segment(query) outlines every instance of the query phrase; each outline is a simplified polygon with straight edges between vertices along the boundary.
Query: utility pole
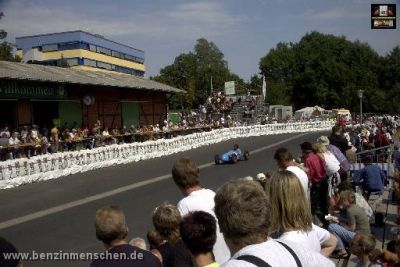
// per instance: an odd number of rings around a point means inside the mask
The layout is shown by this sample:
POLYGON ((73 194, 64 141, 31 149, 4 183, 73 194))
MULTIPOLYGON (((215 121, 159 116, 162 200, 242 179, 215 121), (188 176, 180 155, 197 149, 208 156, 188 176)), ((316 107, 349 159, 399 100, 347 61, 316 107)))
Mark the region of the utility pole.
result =
POLYGON ((360 126, 362 125, 363 115, 362 107, 363 103, 362 101, 363 95, 363 93, 364 91, 360 89, 358 91, 358 96, 360 100, 360 126))

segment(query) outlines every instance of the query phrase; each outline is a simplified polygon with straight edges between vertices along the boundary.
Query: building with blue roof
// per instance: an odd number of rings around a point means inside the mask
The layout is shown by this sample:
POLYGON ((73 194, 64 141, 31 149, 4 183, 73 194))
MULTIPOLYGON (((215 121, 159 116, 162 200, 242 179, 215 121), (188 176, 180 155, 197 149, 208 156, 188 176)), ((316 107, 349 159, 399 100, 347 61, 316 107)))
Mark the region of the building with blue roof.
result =
POLYGON ((83 31, 71 31, 65 32, 20 37, 16 38, 17 49, 16 54, 21 57, 23 62, 57 66, 68 66, 75 69, 82 70, 125 73, 137 76, 144 76, 145 72, 145 62, 144 51, 107 39, 100 35, 93 34, 83 31))

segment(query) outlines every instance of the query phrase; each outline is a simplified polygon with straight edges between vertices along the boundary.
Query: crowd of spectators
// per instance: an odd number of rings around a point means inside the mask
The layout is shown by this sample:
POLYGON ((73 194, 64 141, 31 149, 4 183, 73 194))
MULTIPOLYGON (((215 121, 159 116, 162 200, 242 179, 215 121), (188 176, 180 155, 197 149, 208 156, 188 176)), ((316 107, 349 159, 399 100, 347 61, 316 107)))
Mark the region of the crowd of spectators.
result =
MULTIPOLYGON (((177 204, 163 203, 153 211, 153 227, 147 234, 152 259, 158 259, 160 266, 212 267, 223 266, 334 266, 331 257, 347 257, 351 253, 357 257, 358 266, 379 266, 383 263, 398 267, 399 257, 394 250, 381 250, 376 247, 376 239, 371 233, 370 223, 374 220, 374 213, 368 202, 371 193, 382 192, 386 179, 377 165, 367 165, 359 172, 363 178, 351 182, 354 177, 350 173, 350 161, 347 157, 347 150, 351 150, 353 145, 347 140, 344 129, 335 125, 330 136, 320 136, 314 144, 305 141, 300 146, 303 153, 300 161, 296 161, 287 148, 278 148, 274 155, 279 171, 260 173, 255 178, 234 180, 226 183, 215 192, 202 186, 199 169, 194 161, 186 158, 177 160, 172 167, 172 180, 184 197, 177 204), (370 171, 368 166, 374 166, 378 172, 370 171)), ((394 130, 391 135, 392 142, 396 142, 394 130)), ((400 240, 397 247, 400 251, 400 240)), ((132 266, 148 266, 138 264, 132 266)))
MULTIPOLYGON (((283 147, 276 150, 273 157, 279 170, 274 172, 268 171, 257 175, 255 179, 238 179, 227 182, 215 192, 203 186, 201 182, 200 170, 193 160, 185 158, 177 160, 172 167, 172 181, 183 195, 178 204, 162 203, 153 210, 152 223, 146 235, 149 247, 142 238, 134 238, 128 244, 128 223, 121 208, 114 206, 105 206, 96 212, 94 222, 96 238, 103 243, 106 250, 103 254, 119 254, 119 259, 107 257, 94 260, 90 266, 145 266, 184 267, 277 266, 313 266, 317 267, 334 266, 331 257, 347 257, 351 253, 357 256, 359 266, 377 266, 384 263, 399 267, 399 257, 394 251, 376 249, 376 238, 371 233, 370 223, 375 217, 368 201, 371 193, 382 193, 387 179, 377 165, 372 169, 368 167, 370 162, 366 162, 365 168, 359 171, 359 180, 355 179, 356 175, 351 173, 351 159, 347 157, 348 150, 352 150, 354 145, 346 136, 346 129, 340 126, 334 126, 330 135, 319 137, 314 143, 304 142, 300 144, 302 157, 296 161, 289 149, 283 147), (140 255, 141 260, 129 259, 121 260, 121 255, 140 255)), ((391 142, 397 142, 395 127, 390 132, 391 142)), ((396 180, 400 189, 400 176, 396 180)), ((400 251, 400 239, 396 250, 400 251)), ((400 168, 396 164, 398 175, 400 168)))
POLYGON ((233 102, 232 98, 229 98, 225 96, 223 92, 217 91, 219 92, 212 92, 212 93, 207 99, 205 106, 205 108, 208 114, 228 114, 230 111, 233 104, 233 102))
POLYGON ((19 158, 29 158, 37 155, 67 151, 72 151, 84 149, 90 149, 107 145, 116 144, 130 143, 138 141, 154 140, 158 138, 168 138, 173 136, 191 133, 194 131, 208 131, 214 128, 218 128, 231 125, 229 119, 227 120, 228 124, 215 120, 199 122, 184 114, 181 118, 181 123, 177 124, 165 120, 162 124, 150 125, 145 125, 137 128, 133 125, 129 127, 124 126, 122 129, 102 127, 100 120, 91 128, 85 126, 79 127, 75 122, 71 125, 64 124, 62 127, 55 125, 50 129, 45 126, 41 127, 36 125, 28 126, 24 126, 19 130, 12 130, 6 125, 0 128, 0 160, 14 159, 19 158))

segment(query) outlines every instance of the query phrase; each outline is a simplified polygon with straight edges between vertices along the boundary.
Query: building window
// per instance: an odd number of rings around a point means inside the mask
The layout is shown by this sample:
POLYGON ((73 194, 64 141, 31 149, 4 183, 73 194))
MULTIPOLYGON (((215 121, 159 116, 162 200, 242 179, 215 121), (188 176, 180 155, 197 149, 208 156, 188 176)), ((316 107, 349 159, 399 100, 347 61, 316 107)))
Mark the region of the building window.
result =
POLYGON ((124 57, 125 59, 131 61, 140 63, 144 63, 144 60, 140 58, 137 58, 137 57, 125 54, 124 57))
POLYGON ((57 51, 58 49, 58 44, 52 44, 48 45, 43 45, 42 48, 42 52, 44 52, 57 51))
POLYGON ((107 55, 111 55, 111 51, 112 50, 101 47, 97 47, 97 52, 103 54, 107 55))
POLYGON ((123 60, 124 57, 122 53, 116 51, 112 51, 112 55, 113 57, 122 58, 123 60))
POLYGON ((97 47, 95 45, 89 44, 89 50, 95 52, 97 51, 97 47))
POLYGON ((59 45, 59 50, 69 50, 78 49, 79 47, 79 42, 72 42, 68 43, 64 43, 59 45))
POLYGON ((86 59, 85 57, 84 61, 84 65, 88 66, 97 67, 96 61, 94 60, 86 59))
POLYGON ((70 59, 66 59, 68 66, 74 66, 79 65, 78 60, 78 58, 72 58, 70 59))
POLYGON ((97 61, 99 62, 97 62, 97 67, 100 68, 106 69, 108 70, 112 70, 111 64, 106 63, 102 62, 97 61))

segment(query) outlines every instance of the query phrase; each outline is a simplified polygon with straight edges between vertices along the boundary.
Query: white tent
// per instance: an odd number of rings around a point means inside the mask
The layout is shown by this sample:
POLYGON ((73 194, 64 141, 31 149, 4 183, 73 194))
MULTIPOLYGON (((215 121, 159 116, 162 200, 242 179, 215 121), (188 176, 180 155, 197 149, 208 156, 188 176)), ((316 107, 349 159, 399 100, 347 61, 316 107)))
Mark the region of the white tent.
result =
POLYGON ((296 111, 294 115, 295 119, 299 120, 300 119, 307 119, 311 117, 318 116, 320 116, 323 111, 326 111, 322 107, 316 106, 312 107, 306 107, 296 111))

